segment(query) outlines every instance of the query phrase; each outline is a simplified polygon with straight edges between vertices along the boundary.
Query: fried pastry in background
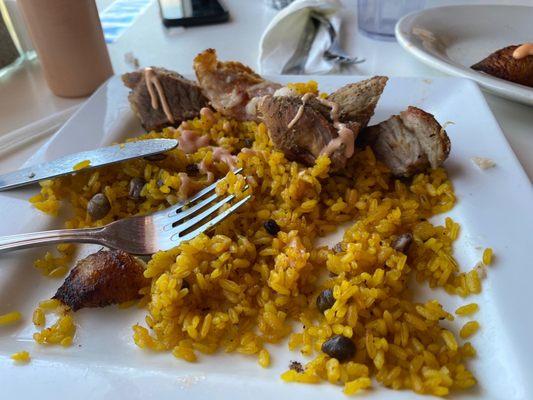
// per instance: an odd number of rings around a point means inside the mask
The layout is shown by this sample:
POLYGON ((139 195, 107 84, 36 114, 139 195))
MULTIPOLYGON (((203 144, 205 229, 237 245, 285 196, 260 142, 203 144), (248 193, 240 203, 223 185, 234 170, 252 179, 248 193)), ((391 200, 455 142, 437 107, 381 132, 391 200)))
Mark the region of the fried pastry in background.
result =
POLYGON ((533 87, 533 55, 528 55, 517 59, 513 54, 517 48, 522 47, 519 45, 512 45, 498 50, 479 62, 470 67, 475 70, 481 71, 493 76, 509 81, 531 87, 533 87))

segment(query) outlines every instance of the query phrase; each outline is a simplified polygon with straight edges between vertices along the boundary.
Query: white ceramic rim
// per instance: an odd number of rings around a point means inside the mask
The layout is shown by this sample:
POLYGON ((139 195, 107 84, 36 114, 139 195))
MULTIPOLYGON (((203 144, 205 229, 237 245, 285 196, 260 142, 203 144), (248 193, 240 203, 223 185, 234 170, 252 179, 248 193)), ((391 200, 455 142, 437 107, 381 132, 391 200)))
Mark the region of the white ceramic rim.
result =
POLYGON ((450 6, 442 6, 413 12, 401 18, 397 23, 395 27, 395 35, 400 45, 408 52, 427 65, 451 75, 472 79, 482 86, 482 88, 497 95, 529 105, 533 105, 533 89, 482 73, 460 65, 434 55, 426 51, 416 43, 411 40, 411 29, 416 18, 425 13, 437 12, 444 9, 482 7, 513 7, 532 8, 527 6, 511 5, 454 5, 450 6))

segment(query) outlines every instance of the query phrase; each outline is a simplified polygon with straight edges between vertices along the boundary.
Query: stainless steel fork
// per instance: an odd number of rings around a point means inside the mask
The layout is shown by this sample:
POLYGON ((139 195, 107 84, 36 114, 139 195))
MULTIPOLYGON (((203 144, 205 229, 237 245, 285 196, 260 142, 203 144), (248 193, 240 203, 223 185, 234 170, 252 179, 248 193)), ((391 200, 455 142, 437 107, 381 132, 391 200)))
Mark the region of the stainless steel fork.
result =
POLYGON ((347 54, 342 48, 340 44, 339 37, 335 29, 332 24, 327 18, 322 15, 318 13, 311 13, 311 18, 317 21, 325 27, 330 37, 331 43, 328 49, 325 50, 323 56, 326 60, 331 61, 338 64, 347 65, 363 63, 366 59, 361 59, 357 57, 352 57, 347 54))
POLYGON ((281 74, 292 74, 297 75, 305 73, 305 65, 308 59, 310 50, 317 33, 319 24, 319 21, 313 19, 309 19, 306 24, 295 51, 283 68, 281 74))
MULTIPOLYGON (((0 253, 13 250, 37 246, 45 244, 71 242, 99 244, 110 248, 121 249, 129 253, 137 255, 150 255, 162 250, 168 250, 182 242, 193 238, 212 227, 233 213, 250 199, 251 195, 246 196, 219 214, 215 214, 223 205, 230 203, 236 196, 232 194, 222 197, 216 194, 215 189, 220 180, 205 188, 192 197, 169 208, 146 216, 140 216, 130 217, 116 221, 102 227, 77 229, 64 229, 22 234, 0 237, 0 253)), ((240 173, 243 169, 239 169, 233 173, 240 173)))

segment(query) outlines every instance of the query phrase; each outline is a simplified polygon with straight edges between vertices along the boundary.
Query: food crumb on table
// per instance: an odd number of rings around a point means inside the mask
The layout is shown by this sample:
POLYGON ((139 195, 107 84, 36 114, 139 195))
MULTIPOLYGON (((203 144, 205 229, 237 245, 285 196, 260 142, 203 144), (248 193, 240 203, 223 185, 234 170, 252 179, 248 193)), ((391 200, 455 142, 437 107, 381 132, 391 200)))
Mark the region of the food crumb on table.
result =
POLYGON ((481 169, 484 170, 495 167, 496 163, 492 160, 488 158, 482 157, 472 157, 471 159, 474 164, 481 169))

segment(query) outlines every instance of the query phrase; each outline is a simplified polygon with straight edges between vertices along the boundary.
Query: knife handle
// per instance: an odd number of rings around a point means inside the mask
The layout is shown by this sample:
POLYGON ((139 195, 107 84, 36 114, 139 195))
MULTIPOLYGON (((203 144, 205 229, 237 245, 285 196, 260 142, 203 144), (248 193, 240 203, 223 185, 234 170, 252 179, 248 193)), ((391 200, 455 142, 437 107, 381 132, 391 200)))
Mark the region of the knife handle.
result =
POLYGON ((0 253, 48 244, 71 242, 84 243, 103 244, 102 231, 103 233, 103 227, 99 227, 97 228, 69 229, 53 230, 13 235, 0 237, 0 253))

